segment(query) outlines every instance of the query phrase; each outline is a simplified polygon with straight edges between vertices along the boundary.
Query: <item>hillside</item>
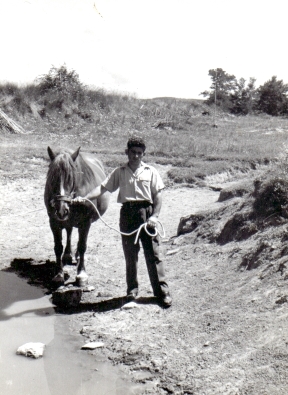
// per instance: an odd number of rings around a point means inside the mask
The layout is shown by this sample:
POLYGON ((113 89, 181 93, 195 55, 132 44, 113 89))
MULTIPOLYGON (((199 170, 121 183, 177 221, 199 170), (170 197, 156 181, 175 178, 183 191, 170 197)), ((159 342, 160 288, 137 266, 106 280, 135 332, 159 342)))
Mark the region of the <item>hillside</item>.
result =
MULTIPOLYGON (((0 108, 26 130, 27 134, 13 134, 5 129, 1 130, 1 181, 2 201, 1 214, 5 228, 1 242, 2 270, 14 271, 27 278, 30 283, 50 289, 50 278, 55 262, 52 239, 45 210, 25 216, 27 212, 43 208, 43 190, 48 163, 46 145, 75 148, 81 145, 82 149, 96 154, 104 163, 107 171, 126 159, 123 152, 128 135, 135 131, 146 138, 148 145, 147 161, 156 165, 167 184, 161 217, 166 229, 166 237, 163 241, 169 283, 172 291, 173 306, 165 311, 153 300, 142 257, 140 264, 141 293, 136 307, 130 310, 124 309, 125 279, 121 243, 118 235, 98 222, 91 232, 87 253, 89 282, 96 290, 84 295, 79 306, 72 309, 65 305, 60 311, 73 317, 73 330, 80 331, 85 340, 105 342, 101 356, 122 367, 133 383, 137 394, 273 395, 286 394, 288 381, 287 336, 288 293, 287 250, 287 160, 285 148, 288 130, 288 119, 264 116, 236 117, 218 113, 216 129, 213 115, 202 115, 206 108, 202 102, 167 98, 148 100, 119 97, 101 99, 103 104, 91 104, 80 110, 62 103, 58 110, 47 105, 43 114, 32 112, 30 98, 25 96, 26 110, 11 96, 2 98, 0 108)), ((111 224, 118 225, 119 207, 114 196, 105 219, 111 224)), ((70 266, 65 269, 73 280, 76 267, 70 266)), ((97 350, 90 352, 97 358, 99 354, 97 350)))

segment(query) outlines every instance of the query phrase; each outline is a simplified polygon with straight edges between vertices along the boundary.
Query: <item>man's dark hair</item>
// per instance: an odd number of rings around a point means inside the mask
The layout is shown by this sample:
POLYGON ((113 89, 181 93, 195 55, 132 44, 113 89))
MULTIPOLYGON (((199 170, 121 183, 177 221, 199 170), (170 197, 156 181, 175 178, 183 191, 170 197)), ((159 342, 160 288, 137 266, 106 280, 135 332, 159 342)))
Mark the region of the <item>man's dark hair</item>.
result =
POLYGON ((130 137, 127 143, 127 148, 129 149, 133 147, 141 147, 145 152, 146 147, 145 142, 142 138, 133 136, 135 137, 130 137))

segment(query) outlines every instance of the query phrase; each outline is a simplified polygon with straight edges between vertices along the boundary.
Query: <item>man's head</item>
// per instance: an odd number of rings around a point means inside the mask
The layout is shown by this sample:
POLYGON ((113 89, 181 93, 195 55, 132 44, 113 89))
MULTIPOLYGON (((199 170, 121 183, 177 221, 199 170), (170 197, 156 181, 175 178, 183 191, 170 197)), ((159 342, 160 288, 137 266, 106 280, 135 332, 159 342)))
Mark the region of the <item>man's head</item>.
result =
POLYGON ((127 147, 125 151, 125 152, 128 156, 128 158, 129 164, 131 168, 136 168, 140 166, 141 162, 142 159, 145 154, 145 150, 146 148, 145 143, 143 139, 138 137, 132 137, 128 140, 127 145, 127 147))
POLYGON ((132 148, 133 147, 139 147, 143 149, 143 153, 145 151, 146 147, 145 142, 142 138, 133 136, 135 137, 130 137, 127 143, 127 148, 128 150, 132 148))

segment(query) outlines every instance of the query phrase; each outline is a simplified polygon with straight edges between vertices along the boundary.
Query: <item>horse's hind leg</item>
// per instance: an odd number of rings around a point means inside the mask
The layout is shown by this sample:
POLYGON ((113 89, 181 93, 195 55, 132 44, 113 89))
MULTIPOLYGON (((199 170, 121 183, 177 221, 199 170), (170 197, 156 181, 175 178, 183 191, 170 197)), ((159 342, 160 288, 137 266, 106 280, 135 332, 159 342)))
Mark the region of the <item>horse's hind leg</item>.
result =
POLYGON ((88 276, 86 272, 85 266, 84 257, 87 247, 87 240, 91 224, 90 223, 85 226, 87 227, 79 228, 79 239, 77 249, 76 256, 78 255, 77 263, 78 263, 77 267, 77 271, 76 282, 79 286, 85 286, 88 282, 88 276))
POLYGON ((73 227, 66 229, 67 237, 66 245, 62 259, 62 262, 63 266, 66 265, 72 265, 72 260, 71 243, 71 239, 73 227))

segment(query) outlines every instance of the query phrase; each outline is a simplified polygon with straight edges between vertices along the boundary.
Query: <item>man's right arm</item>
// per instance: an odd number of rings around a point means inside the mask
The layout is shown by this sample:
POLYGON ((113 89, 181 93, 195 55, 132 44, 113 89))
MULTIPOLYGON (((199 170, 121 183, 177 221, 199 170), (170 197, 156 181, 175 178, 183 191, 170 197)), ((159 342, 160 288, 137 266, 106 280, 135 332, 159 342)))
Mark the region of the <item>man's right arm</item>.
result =
POLYGON ((115 168, 112 172, 102 183, 102 184, 98 186, 91 191, 86 195, 84 197, 80 197, 80 196, 73 199, 71 203, 74 204, 78 204, 80 203, 85 204, 86 199, 87 199, 91 200, 99 197, 105 193, 107 190, 111 193, 115 191, 119 186, 119 168, 115 168))
POLYGON ((90 200, 95 199, 99 197, 107 191, 107 190, 104 186, 100 185, 99 185, 83 197, 79 196, 72 200, 71 203, 73 204, 86 203, 84 202, 88 199, 90 200))

